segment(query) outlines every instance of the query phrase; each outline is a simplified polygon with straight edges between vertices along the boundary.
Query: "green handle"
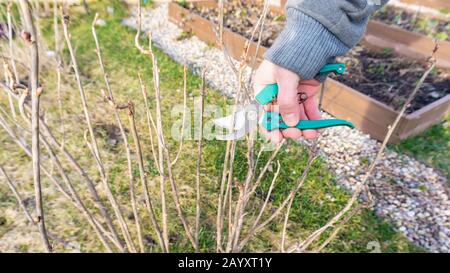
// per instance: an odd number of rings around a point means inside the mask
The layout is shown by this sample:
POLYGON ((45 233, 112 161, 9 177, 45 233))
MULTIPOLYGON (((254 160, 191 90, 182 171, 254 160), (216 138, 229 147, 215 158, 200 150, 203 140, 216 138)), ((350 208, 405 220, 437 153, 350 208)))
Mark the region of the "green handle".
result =
MULTIPOLYGON (((278 86, 275 82, 275 84, 270 84, 266 86, 263 90, 256 95, 255 99, 262 105, 266 105, 271 102, 277 97, 278 91, 278 86)), ((328 64, 321 68, 319 72, 319 74, 335 73, 340 75, 344 74, 346 68, 345 64, 337 63, 335 64, 328 64)))
MULTIPOLYGON (((337 126, 345 126, 349 127, 353 129, 354 125, 348 121, 336 119, 328 119, 324 120, 302 120, 294 127, 301 130, 316 129, 320 129, 332 127, 337 126)), ((284 123, 280 114, 271 112, 266 112, 262 121, 262 126, 268 131, 279 129, 283 129, 292 128, 284 123)))
POLYGON ((321 69, 319 72, 319 74, 331 73, 335 73, 339 75, 343 75, 345 73, 346 69, 346 65, 342 63, 337 63, 333 64, 328 64, 321 68, 321 69))

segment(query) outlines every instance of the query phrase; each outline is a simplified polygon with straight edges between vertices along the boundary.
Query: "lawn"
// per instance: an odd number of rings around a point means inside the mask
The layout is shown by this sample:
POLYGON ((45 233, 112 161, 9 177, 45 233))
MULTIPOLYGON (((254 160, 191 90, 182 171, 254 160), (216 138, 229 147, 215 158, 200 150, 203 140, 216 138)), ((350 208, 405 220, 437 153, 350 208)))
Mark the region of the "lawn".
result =
MULTIPOLYGON (((117 1, 112 1, 108 4, 102 1, 90 4, 91 14, 85 14, 72 10, 70 26, 72 37, 88 98, 89 106, 108 171, 113 190, 126 212, 130 212, 126 174, 126 159, 121 145, 108 145, 108 126, 115 122, 101 98, 99 90, 105 87, 94 50, 95 46, 91 31, 94 12, 98 12, 107 25, 97 28, 107 71, 110 75, 112 88, 119 102, 135 101, 137 121, 144 148, 149 186, 157 184, 157 174, 150 152, 143 105, 139 89, 138 72, 142 74, 151 94, 152 82, 150 59, 141 55, 134 46, 135 31, 121 25, 121 20, 128 16, 127 6, 117 1), (107 4, 115 9, 113 13, 106 13, 107 4)), ((349 197, 348 193, 336 187, 332 170, 328 170, 323 160, 319 159, 314 164, 304 186, 295 200, 291 213, 291 224, 288 231, 288 240, 302 238, 322 225, 344 206, 349 197)), ((390 224, 379 218, 370 210, 364 210, 351 219, 339 236, 326 248, 324 252, 370 252, 378 249, 383 252, 417 252, 423 250, 411 244, 402 234, 393 230, 390 224)), ((215 251, 215 244, 213 222, 216 214, 215 199, 222 170, 225 142, 212 140, 204 143, 202 174, 203 210, 201 222, 201 250, 207 252, 215 251)), ((73 208, 61 201, 53 191, 46 191, 49 229, 59 234, 66 234, 71 238, 78 238, 82 251, 103 251, 102 247, 84 221, 73 208)), ((83 139, 84 124, 73 74, 66 75, 67 82, 63 91, 63 104, 65 108, 66 144, 92 176, 99 179, 83 139)), ((155 48, 160 70, 164 129, 168 136, 174 118, 169 114, 173 105, 182 103, 183 67, 155 48)), ((289 142, 276 158, 283 166, 269 205, 274 207, 287 193, 306 165, 307 153, 304 147, 294 142, 289 142)), ((187 141, 174 173, 182 191, 182 203, 190 218, 194 215, 194 193, 196 154, 196 141, 187 141)), ((6 148, 0 151, 0 161, 14 170, 12 177, 21 183, 20 189, 29 193, 31 189, 31 174, 20 175, 30 170, 30 164, 27 158, 13 146, 3 133, 1 139, 6 148)), ((281 218, 274 221, 249 244, 245 251, 273 251, 277 248, 282 224, 281 218)), ((48 91, 44 95, 42 105, 46 110, 46 116, 53 128, 58 126, 58 110, 54 94, 55 86, 55 72, 46 69, 40 76, 48 91)), ((179 235, 182 229, 175 216, 174 209, 171 208, 170 238, 173 244, 172 252, 192 251, 186 239, 179 235)), ((245 144, 241 142, 235 164, 236 179, 242 181, 246 172, 245 144)), ((201 81, 196 75, 188 74, 189 108, 193 107, 192 97, 199 94, 201 81)), ((206 104, 215 104, 224 107, 231 102, 212 89, 207 89, 206 104)), ((40 23, 49 48, 53 48, 52 18, 43 18, 40 23)), ((15 206, 15 202, 5 185, 0 183, 0 208, 15 206)), ((14 227, 14 219, 0 213, 0 236, 14 227)), ((151 250, 155 236, 150 229, 149 219, 144 222, 148 250, 151 250)), ((265 192, 274 174, 273 170, 265 178, 259 191, 265 192)), ((178 143, 171 138, 169 145, 172 151, 176 150, 178 143)), ((19 251, 34 251, 19 245, 15 248, 19 251)), ((271 156, 268 152, 262 154, 262 160, 271 156)), ((257 143, 257 149, 262 143, 257 143)), ((124 113, 123 120, 127 121, 124 113)), ((5 107, 3 99, 1 104, 5 107)))

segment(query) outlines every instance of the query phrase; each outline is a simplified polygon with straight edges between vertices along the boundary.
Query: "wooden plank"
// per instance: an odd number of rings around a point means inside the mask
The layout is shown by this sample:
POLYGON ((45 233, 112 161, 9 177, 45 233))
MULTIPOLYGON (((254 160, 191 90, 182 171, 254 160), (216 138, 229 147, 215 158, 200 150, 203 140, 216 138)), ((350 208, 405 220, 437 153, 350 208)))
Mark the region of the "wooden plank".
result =
MULTIPOLYGON (((323 105, 323 109, 327 112, 339 118, 348 120, 355 124, 356 127, 366 133, 379 140, 383 140, 385 135, 386 135, 388 126, 391 125, 397 114, 394 110, 379 102, 347 86, 332 79, 328 79, 325 84, 325 89, 323 105)), ((398 140, 397 133, 399 129, 394 133, 395 137, 390 141, 398 140)))
POLYGON ((200 16, 190 12, 176 3, 170 1, 169 6, 169 20, 173 22, 182 28, 187 31, 191 31, 201 40, 208 43, 216 44, 216 41, 214 31, 214 27, 212 23, 206 19, 200 16))
POLYGON ((446 0, 401 0, 401 2, 408 4, 412 4, 416 5, 423 6, 439 10, 444 9, 450 9, 450 1, 446 0))
POLYGON ((421 132, 435 124, 439 123, 442 119, 444 117, 450 114, 450 95, 448 95, 443 98, 430 104, 419 110, 407 116, 407 118, 405 121, 404 127, 402 132, 400 132, 400 138, 403 139, 412 136, 421 132))
MULTIPOLYGON (((395 26, 392 26, 373 20, 369 22, 363 41, 363 44, 371 48, 379 49, 390 48, 394 50, 397 54, 421 61, 425 61, 429 57, 435 46, 435 43, 433 39, 427 36, 405 30, 395 26)), ((436 54, 437 66, 446 69, 450 69, 450 42, 446 41, 441 41, 439 44, 439 48, 436 54)))

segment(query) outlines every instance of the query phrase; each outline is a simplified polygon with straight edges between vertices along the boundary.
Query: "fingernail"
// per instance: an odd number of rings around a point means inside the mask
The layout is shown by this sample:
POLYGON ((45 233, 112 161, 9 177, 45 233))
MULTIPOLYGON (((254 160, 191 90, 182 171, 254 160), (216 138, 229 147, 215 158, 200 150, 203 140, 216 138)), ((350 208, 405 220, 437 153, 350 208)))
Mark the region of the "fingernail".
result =
POLYGON ((298 119, 296 115, 294 114, 285 114, 283 118, 284 118, 285 123, 289 126, 296 126, 299 120, 298 119))

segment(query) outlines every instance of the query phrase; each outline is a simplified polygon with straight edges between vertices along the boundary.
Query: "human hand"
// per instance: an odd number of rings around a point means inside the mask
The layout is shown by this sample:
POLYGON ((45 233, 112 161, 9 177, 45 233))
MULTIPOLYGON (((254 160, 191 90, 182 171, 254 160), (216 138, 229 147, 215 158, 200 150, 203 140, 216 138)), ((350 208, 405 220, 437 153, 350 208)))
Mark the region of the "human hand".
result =
MULTIPOLYGON (((253 87, 255 94, 259 93, 266 85, 276 83, 278 84, 278 93, 277 100, 269 104, 264 106, 264 111, 277 112, 281 114, 284 121, 288 126, 296 126, 300 120, 317 120, 321 119, 321 114, 319 110, 315 95, 317 94, 320 84, 317 80, 301 80, 298 75, 284 68, 274 64, 265 59, 260 65, 255 74, 253 81, 253 87), (299 92, 307 94, 307 99, 299 104, 299 92)), ((296 128, 290 128, 282 130, 273 130, 269 132, 261 128, 262 130, 272 142, 278 143, 287 138, 296 139, 303 137, 306 139, 315 139, 321 130, 300 130, 296 128)))

